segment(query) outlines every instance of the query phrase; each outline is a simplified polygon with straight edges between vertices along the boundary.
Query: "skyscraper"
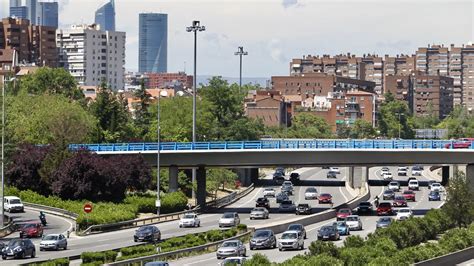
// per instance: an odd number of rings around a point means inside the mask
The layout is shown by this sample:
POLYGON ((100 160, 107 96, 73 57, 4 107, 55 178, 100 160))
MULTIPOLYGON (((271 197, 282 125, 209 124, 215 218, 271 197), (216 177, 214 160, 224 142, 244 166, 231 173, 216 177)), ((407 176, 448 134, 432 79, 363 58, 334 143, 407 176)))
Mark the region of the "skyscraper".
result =
POLYGON ((167 72, 167 42, 168 16, 167 14, 151 13, 141 13, 139 16, 139 72, 143 73, 148 72, 162 73, 167 72))
POLYGON ((58 28, 58 3, 56 2, 39 2, 38 4, 36 20, 34 24, 44 26, 48 26, 58 28))
POLYGON ((98 9, 96 10, 95 15, 95 24, 100 25, 101 30, 108 31, 115 31, 115 4, 114 0, 110 0, 109 2, 103 5, 98 9))
POLYGON ((48 26, 58 28, 58 3, 54 0, 55 1, 50 0, 46 1, 38 2, 38 0, 10 0, 10 17, 14 17, 26 19, 30 20, 31 25, 48 26))

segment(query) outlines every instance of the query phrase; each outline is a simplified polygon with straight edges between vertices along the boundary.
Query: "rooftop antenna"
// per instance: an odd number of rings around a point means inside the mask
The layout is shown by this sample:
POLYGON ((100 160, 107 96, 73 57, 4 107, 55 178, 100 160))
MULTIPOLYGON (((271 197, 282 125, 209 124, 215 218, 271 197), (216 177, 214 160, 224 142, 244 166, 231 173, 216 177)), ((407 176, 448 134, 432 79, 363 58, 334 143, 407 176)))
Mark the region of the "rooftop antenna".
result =
POLYGON ((186 73, 186 61, 184 61, 184 73, 186 73))

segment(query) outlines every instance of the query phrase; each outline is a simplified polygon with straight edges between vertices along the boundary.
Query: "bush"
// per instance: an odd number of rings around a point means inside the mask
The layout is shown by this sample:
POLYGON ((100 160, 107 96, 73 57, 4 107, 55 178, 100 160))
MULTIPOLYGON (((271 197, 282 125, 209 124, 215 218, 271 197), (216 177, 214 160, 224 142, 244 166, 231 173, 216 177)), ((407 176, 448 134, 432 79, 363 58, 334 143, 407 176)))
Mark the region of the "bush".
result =
POLYGON ((59 259, 50 260, 46 262, 40 263, 36 263, 31 265, 42 266, 68 266, 70 262, 68 258, 57 258, 59 259))
POLYGON ((308 253, 311 255, 316 256, 314 255, 326 254, 333 257, 339 257, 339 251, 338 249, 333 242, 326 242, 319 240, 315 241, 313 241, 308 248, 310 252, 308 253))
POLYGON ((176 192, 174 192, 165 194, 161 199, 161 207, 160 211, 163 213, 171 213, 181 211, 182 211, 187 208, 186 207, 188 203, 188 199, 184 193, 180 191, 176 192))
POLYGON ((247 230, 247 225, 245 224, 238 224, 240 225, 236 225, 238 226, 236 227, 239 232, 246 232, 247 230))
POLYGON ((81 259, 83 263, 104 263, 111 262, 115 261, 118 254, 118 252, 114 251, 106 251, 104 252, 83 252, 81 255, 81 259))
POLYGON ((263 255, 260 253, 256 253, 248 260, 242 265, 245 266, 270 266, 271 264, 267 256, 263 255))
POLYGON ((361 236, 357 235, 351 235, 346 238, 345 239, 343 243, 344 243, 344 247, 353 248, 363 247, 364 245, 364 240, 361 236))
POLYGON ((139 213, 156 213, 156 205, 155 207, 156 196, 154 195, 150 195, 138 196, 135 195, 131 196, 127 196, 124 201, 125 204, 128 204, 136 206, 139 213))

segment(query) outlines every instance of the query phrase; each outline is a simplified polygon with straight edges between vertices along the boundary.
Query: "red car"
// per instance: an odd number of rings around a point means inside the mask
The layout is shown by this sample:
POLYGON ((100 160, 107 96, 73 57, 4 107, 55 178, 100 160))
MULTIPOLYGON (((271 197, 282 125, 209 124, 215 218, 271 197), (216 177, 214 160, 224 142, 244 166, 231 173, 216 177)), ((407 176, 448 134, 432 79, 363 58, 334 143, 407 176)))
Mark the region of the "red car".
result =
POLYGON ((393 214, 393 210, 392 205, 390 202, 380 202, 377 208, 377 215, 391 215, 393 214))
POLYGON ((336 215, 337 219, 338 220, 342 220, 346 218, 347 216, 352 215, 352 213, 351 209, 347 208, 342 208, 338 210, 336 215))
POLYGON ((407 201, 409 200, 415 202, 416 200, 416 196, 415 192, 414 192, 410 190, 405 190, 402 195, 405 199, 407 201))
MULTIPOLYGON (((454 142, 453 143, 453 149, 463 149, 470 148, 471 144, 474 140, 474 138, 463 138, 454 142)), ((445 148, 451 148, 451 143, 447 143, 446 145, 445 143, 445 148)))
POLYGON ((332 203, 332 195, 328 193, 322 193, 319 195, 318 202, 321 203, 332 203))
POLYGON ((42 237, 43 235, 43 227, 41 223, 39 222, 34 222, 32 223, 28 223, 23 225, 20 230, 20 238, 26 237, 30 238, 35 237, 42 237))
POLYGON ((394 197, 393 206, 396 207, 407 207, 407 202, 405 198, 406 197, 400 196, 402 195, 398 195, 394 197))

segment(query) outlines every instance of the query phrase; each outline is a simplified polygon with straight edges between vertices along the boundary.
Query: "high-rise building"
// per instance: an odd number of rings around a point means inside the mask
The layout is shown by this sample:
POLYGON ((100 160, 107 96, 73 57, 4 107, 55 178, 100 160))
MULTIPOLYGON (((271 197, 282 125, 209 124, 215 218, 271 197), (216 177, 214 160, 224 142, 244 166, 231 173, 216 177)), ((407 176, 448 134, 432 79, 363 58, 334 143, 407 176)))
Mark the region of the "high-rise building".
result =
POLYGON ((39 2, 38 4, 37 11, 36 20, 34 24, 38 25, 47 26, 58 28, 58 15, 59 11, 58 2, 39 2))
POLYGON ((23 19, 28 19, 28 8, 25 6, 16 6, 14 7, 10 7, 10 17, 13 17, 23 19))
POLYGON ((106 3, 96 10, 95 15, 95 24, 100 25, 100 29, 106 31, 115 31, 115 0, 111 0, 107 3, 106 3))
POLYGON ((159 73, 167 73, 167 44, 168 22, 168 14, 150 13, 141 13, 139 16, 139 72, 144 73, 148 72, 159 73))
POLYGON ((30 24, 35 25, 48 26, 58 28, 58 3, 54 0, 50 0, 39 2, 36 0, 10 0, 10 17, 14 17, 26 19, 30 20, 30 24))
POLYGON ((103 81, 107 83, 110 88, 114 90, 120 90, 124 88, 125 40, 126 42, 126 36, 125 32, 106 31, 101 30, 95 25, 74 25, 69 29, 65 29, 57 30, 57 36, 56 41, 60 51, 59 64, 71 73, 76 79, 80 85, 91 86, 99 86, 103 81))

